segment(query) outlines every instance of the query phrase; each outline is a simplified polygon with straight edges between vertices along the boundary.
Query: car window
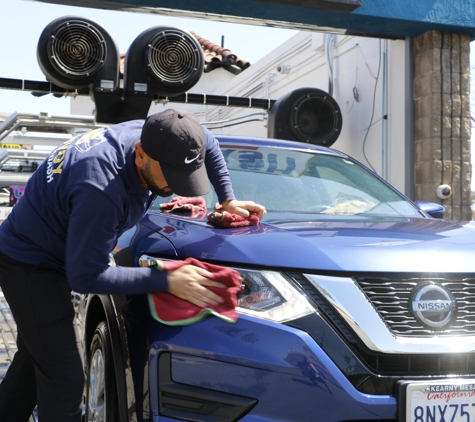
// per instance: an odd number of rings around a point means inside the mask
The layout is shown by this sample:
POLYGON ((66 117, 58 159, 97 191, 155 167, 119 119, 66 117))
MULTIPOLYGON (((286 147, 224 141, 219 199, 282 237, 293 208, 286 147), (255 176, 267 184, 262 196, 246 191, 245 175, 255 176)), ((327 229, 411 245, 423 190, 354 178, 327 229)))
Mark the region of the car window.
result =
MULTIPOLYGON (((325 215, 371 215, 421 217, 420 212, 402 196, 358 163, 345 157, 328 154, 268 147, 245 148, 233 147, 222 147, 223 152, 230 174, 236 198, 247 200, 252 200, 265 206, 268 212, 303 213, 325 215)), ((216 195, 213 191, 205 196, 208 208, 212 208, 217 201, 216 195)))

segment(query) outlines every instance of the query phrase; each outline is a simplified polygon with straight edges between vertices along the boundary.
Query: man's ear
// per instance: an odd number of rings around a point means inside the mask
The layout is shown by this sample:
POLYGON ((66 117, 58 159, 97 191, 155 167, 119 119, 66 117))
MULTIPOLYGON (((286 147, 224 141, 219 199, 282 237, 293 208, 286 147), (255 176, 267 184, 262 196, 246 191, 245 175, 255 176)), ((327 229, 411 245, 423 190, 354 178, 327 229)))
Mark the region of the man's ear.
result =
POLYGON ((135 163, 138 168, 142 168, 144 167, 146 163, 146 159, 147 155, 143 149, 140 143, 135 144, 135 163))

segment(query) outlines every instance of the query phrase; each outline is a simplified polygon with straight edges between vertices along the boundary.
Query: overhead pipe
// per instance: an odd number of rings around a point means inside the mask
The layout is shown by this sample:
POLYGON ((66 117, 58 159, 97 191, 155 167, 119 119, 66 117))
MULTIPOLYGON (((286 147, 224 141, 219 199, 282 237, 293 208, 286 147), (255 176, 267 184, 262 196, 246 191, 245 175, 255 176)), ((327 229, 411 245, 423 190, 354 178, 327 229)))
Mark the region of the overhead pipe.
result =
MULTIPOLYGON (((176 96, 168 97, 155 95, 153 100, 156 101, 197 104, 206 105, 251 108, 256 108, 268 110, 272 107, 276 100, 268 98, 267 99, 247 97, 241 97, 218 95, 212 95, 200 93, 189 93, 187 92, 176 96)), ((52 94, 56 96, 66 96, 89 95, 89 88, 73 90, 65 89, 49 82, 36 81, 4 78, 0 78, 0 88, 28 91, 37 96, 52 94)), ((122 90, 120 90, 118 95, 122 95, 122 90)))

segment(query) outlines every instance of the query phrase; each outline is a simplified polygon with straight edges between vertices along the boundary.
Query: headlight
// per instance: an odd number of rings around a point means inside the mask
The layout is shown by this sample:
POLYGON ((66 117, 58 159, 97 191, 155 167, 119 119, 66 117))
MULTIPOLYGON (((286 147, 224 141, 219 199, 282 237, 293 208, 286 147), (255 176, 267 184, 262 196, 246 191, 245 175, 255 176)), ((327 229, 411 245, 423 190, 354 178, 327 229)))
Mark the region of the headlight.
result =
MULTIPOLYGON (((315 309, 307 300, 304 294, 295 287, 291 280, 282 273, 270 271, 258 271, 233 268, 239 272, 243 279, 243 288, 238 294, 238 302, 237 311, 240 313, 272 321, 278 323, 283 323, 292 320, 314 313, 315 309)), ((139 262, 141 267, 154 266, 157 258, 144 254, 140 257, 139 262)))
POLYGON ((297 290, 283 274, 277 272, 265 271, 254 271, 237 269, 243 278, 245 287, 238 295, 238 306, 237 310, 241 313, 281 323, 308 315, 316 311, 309 303, 303 294, 297 290))

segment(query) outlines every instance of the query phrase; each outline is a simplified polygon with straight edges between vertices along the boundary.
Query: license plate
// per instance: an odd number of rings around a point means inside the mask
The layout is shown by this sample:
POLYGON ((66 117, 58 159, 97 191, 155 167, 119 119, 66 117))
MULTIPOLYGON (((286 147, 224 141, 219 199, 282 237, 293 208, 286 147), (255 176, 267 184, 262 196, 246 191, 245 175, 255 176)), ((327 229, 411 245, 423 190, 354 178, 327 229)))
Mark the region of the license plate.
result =
POLYGON ((427 382, 412 382, 404 383, 405 391, 405 422, 475 422, 475 379, 444 380, 427 382))

